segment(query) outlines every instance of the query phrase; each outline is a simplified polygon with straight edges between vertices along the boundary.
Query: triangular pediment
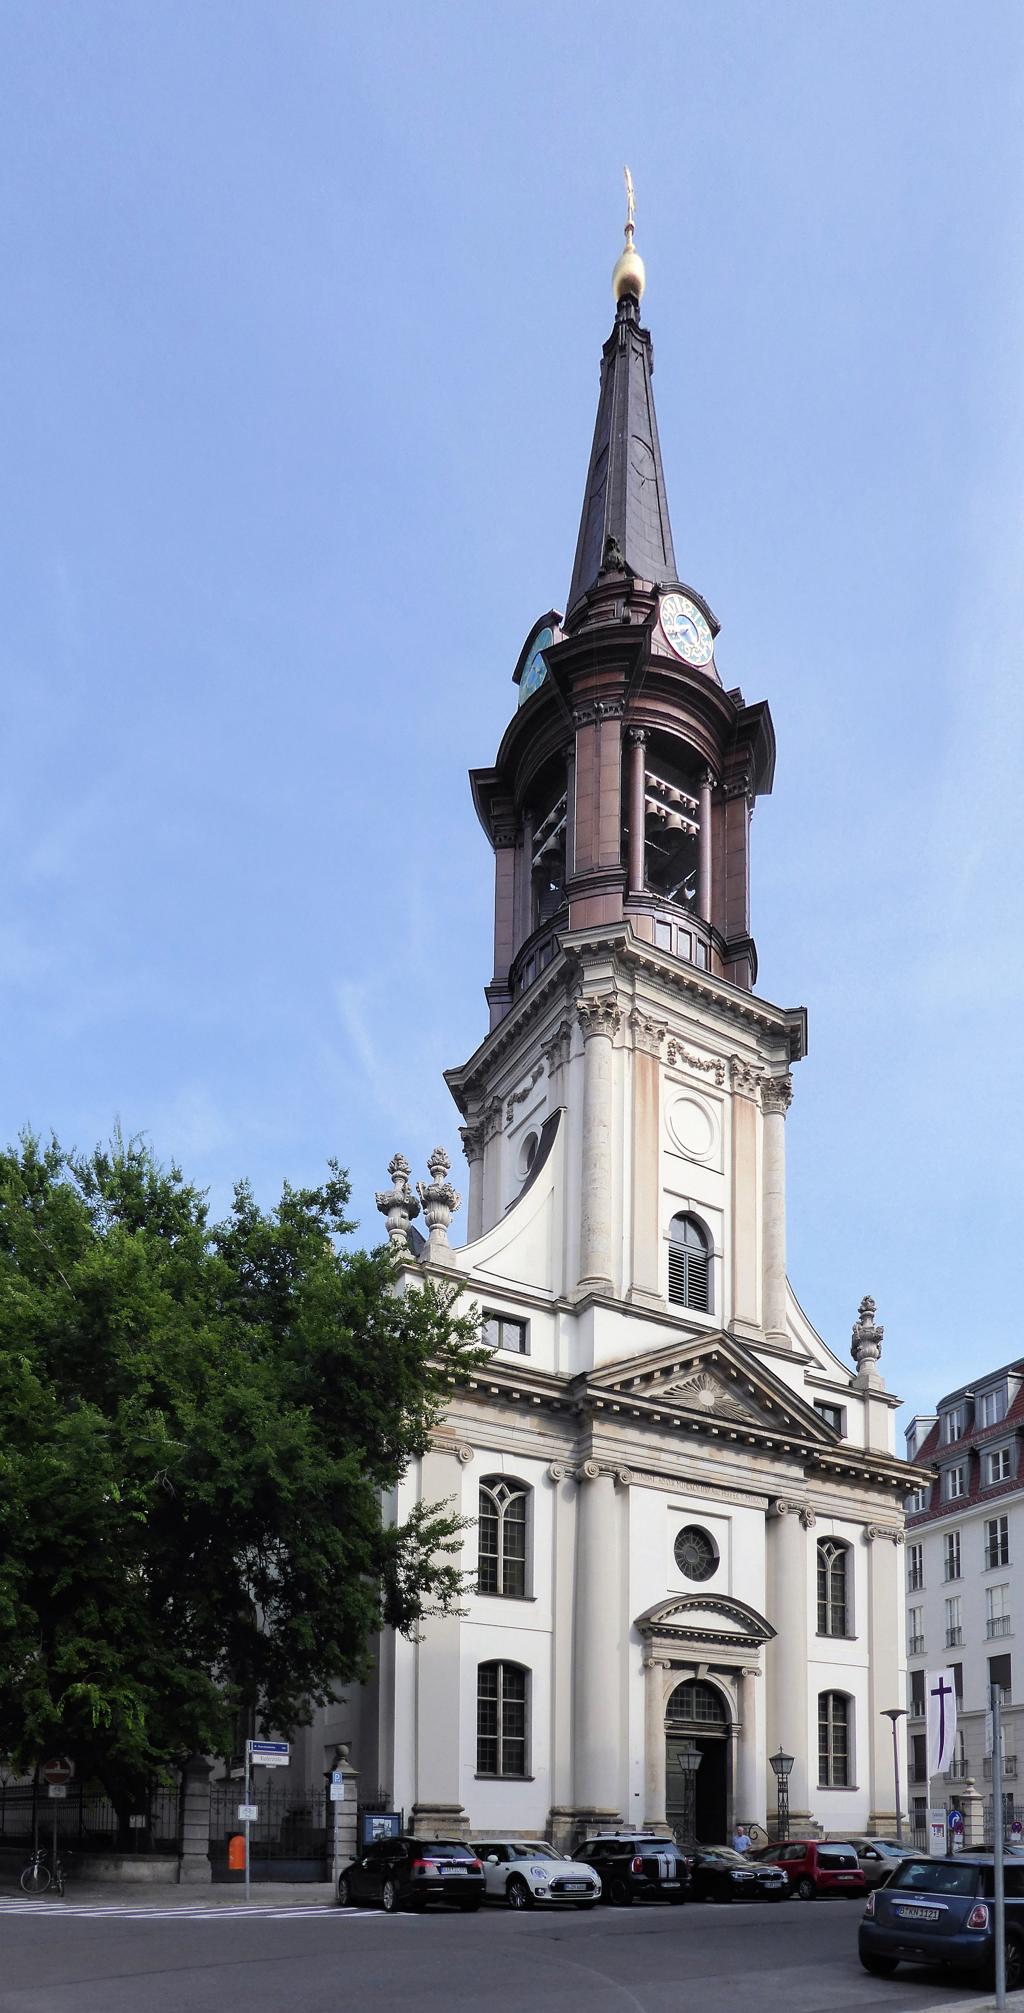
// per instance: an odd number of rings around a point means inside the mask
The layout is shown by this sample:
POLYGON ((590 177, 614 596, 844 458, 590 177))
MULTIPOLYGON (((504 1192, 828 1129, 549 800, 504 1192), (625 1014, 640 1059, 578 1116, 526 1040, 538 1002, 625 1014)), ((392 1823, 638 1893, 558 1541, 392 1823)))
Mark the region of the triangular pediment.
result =
POLYGON ((749 1432, 789 1436, 801 1444, 825 1449, 835 1446, 839 1437, 810 1405, 767 1369, 747 1346, 723 1332, 713 1336, 690 1337, 654 1352, 603 1366, 577 1381, 576 1390, 599 1408, 655 1418, 661 1413, 685 1416, 692 1423, 700 1421, 712 1432, 749 1432))

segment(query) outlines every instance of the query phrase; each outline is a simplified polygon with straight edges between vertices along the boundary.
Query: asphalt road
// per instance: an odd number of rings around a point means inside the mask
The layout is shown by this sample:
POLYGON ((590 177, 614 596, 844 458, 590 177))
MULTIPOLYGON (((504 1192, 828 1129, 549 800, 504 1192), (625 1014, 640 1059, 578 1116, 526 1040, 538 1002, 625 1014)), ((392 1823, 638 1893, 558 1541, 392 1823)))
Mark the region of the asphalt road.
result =
POLYGON ((769 1905, 601 1908, 590 1914, 556 1910, 517 1914, 490 1907, 471 1917, 440 1909, 415 1917, 340 1910, 204 1915, 179 1907, 173 1915, 78 1914, 71 1905, 47 1901, 28 1914, 0 1901, 0 2013, 351 2013, 438 2013, 510 2003, 522 2013, 563 2013, 585 2004, 588 2013, 806 2013, 915 2012, 985 1999, 935 1973, 901 1970, 894 1981, 870 1979, 855 1956, 859 1908, 842 1901, 769 1905))

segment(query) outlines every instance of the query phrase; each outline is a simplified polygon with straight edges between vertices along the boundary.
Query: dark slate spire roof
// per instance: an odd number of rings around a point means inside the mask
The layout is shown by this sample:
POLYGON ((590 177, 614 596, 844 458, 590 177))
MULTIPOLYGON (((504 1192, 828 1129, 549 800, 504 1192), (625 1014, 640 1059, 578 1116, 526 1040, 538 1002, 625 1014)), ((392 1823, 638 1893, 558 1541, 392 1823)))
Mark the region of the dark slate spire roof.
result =
POLYGON ((598 578, 609 538, 614 539, 622 560, 637 576, 659 583, 676 580, 676 568, 652 389, 653 356, 650 333, 640 325, 638 300, 629 292, 619 299, 613 331, 604 346, 597 417, 567 609, 571 609, 598 578))

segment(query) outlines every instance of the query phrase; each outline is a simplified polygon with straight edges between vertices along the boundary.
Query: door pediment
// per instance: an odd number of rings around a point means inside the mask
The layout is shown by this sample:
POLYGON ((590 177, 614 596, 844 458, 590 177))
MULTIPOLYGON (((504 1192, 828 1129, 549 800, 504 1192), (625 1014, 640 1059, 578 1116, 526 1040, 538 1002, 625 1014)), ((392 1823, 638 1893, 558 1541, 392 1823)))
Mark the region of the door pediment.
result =
POLYGON ((656 1604, 637 1619, 635 1625, 644 1639, 707 1645, 720 1649, 729 1645, 755 1653, 776 1635, 774 1627, 754 1608, 730 1595, 705 1593, 673 1596, 656 1604))
POLYGON ((679 1415, 717 1435, 735 1437, 768 1435, 774 1441, 788 1436, 805 1448, 827 1450, 837 1446, 840 1437, 809 1404, 763 1365, 753 1352, 728 1334, 691 1338, 648 1355, 608 1364, 574 1381, 574 1396, 596 1409, 657 1419, 659 1414, 679 1415))

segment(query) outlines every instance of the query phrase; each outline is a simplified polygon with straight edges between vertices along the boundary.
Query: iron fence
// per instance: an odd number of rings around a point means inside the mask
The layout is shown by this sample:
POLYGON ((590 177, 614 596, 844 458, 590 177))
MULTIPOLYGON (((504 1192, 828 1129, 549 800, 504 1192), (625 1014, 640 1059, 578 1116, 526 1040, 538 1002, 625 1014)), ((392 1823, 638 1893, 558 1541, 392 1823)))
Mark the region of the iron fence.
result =
POLYGON ((71 1783, 64 1798, 49 1798, 46 1784, 0 1786, 0 1845, 31 1845, 37 1838, 52 1839, 55 1825, 61 1847, 73 1853, 172 1853, 178 1851, 181 1828, 181 1793, 178 1785, 155 1787, 128 1805, 117 1806, 105 1794, 90 1792, 86 1784, 71 1783))
MULTIPOLYGON (((255 1881, 319 1881, 330 1877, 329 1855, 333 1809, 325 1786, 303 1791, 273 1782, 271 1772, 257 1772, 250 1796, 260 1815, 250 1826, 250 1854, 251 1878, 255 1881)), ((211 1784, 210 1855, 214 1881, 242 1881, 241 1868, 229 1865, 231 1839, 243 1835, 243 1824, 237 1815, 245 1792, 241 1777, 211 1784)))

